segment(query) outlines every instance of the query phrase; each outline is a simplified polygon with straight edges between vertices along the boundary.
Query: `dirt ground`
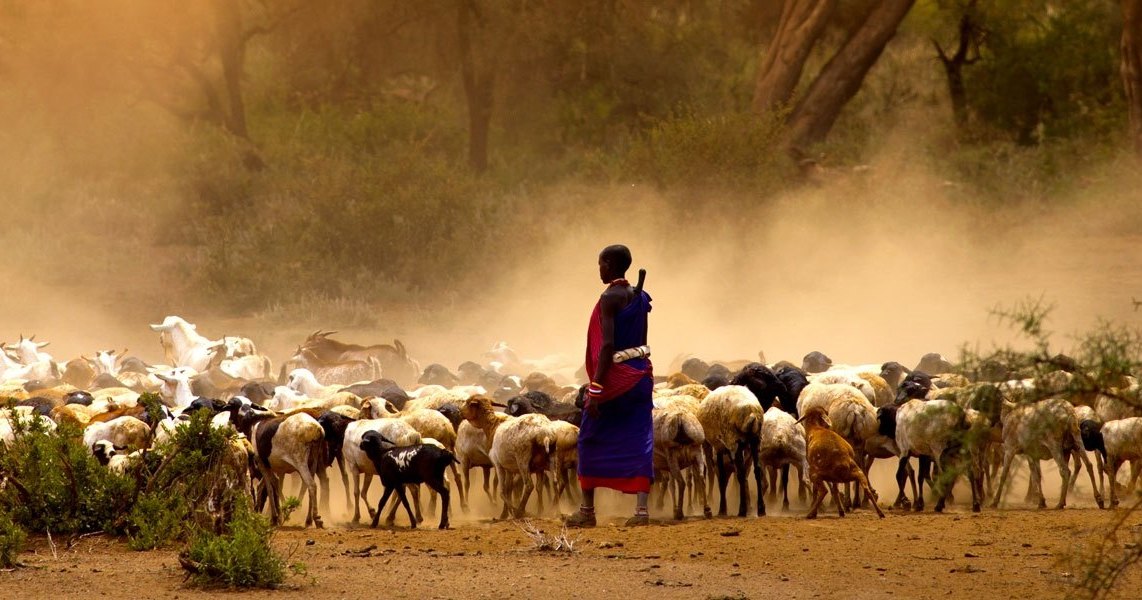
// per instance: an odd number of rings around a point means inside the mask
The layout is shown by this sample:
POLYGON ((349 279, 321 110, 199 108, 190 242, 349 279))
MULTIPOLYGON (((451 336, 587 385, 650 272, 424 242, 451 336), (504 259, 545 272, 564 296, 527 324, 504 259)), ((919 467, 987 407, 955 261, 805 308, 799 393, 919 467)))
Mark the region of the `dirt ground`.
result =
MULTIPOLYGON (((768 517, 692 519, 676 524, 663 520, 644 528, 626 528, 616 502, 595 529, 568 532, 575 544, 573 553, 537 552, 517 522, 495 522, 457 513, 453 530, 367 529, 333 519, 324 531, 287 526, 277 534, 273 545, 306 567, 306 574, 292 576, 280 591, 239 592, 243 597, 368 598, 671 598, 1062 598, 1082 571, 1076 560, 1115 516, 1078 498, 1074 506, 1063 511, 1009 508, 972 514, 959 504, 944 514, 891 511, 883 522, 866 509, 841 519, 829 511, 816 521, 805 521, 801 507, 784 514, 774 504, 768 517)), ((232 592, 188 588, 173 551, 132 552, 122 542, 95 535, 72 541, 55 537, 55 554, 45 537, 34 538, 22 558, 26 568, 0 574, 0 598, 193 598, 232 592)), ((550 517, 529 522, 548 533, 559 533, 559 520, 550 517)), ((1120 590, 1137 590, 1142 578, 1134 571, 1120 590)), ((1129 517, 1128 525, 1142 527, 1142 514, 1129 517)), ((1122 592, 1121 598, 1137 597, 1134 592, 1122 592)))

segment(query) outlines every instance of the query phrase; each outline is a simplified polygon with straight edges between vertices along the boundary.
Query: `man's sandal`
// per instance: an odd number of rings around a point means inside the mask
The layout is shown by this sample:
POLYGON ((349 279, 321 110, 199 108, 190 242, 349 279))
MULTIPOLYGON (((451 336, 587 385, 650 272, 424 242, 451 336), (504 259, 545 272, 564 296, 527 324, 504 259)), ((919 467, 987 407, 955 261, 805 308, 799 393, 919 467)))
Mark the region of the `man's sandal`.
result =
POLYGON ((594 513, 585 513, 582 511, 577 511, 577 512, 567 517, 564 521, 565 526, 573 528, 588 528, 596 526, 596 518, 594 513))

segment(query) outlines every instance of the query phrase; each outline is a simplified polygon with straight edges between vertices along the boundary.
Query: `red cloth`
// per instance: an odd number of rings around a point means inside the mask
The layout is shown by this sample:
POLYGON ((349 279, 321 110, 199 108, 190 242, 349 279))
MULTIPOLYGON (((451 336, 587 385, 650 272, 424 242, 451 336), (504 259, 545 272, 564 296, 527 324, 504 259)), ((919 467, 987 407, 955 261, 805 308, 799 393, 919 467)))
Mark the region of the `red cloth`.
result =
POLYGON ((581 489, 587 490, 602 487, 616 490, 625 493, 649 493, 651 489, 651 478, 640 476, 621 478, 597 477, 590 476, 578 475, 581 489))
POLYGON ((648 369, 641 369, 634 367, 627 363, 621 363, 613 364, 609 370, 605 381, 596 381, 595 376, 598 366, 600 351, 603 345, 601 313, 601 298, 594 308, 589 323, 585 364, 588 376, 591 381, 600 384, 603 388, 603 392, 599 395, 600 400, 609 400, 622 395, 629 391, 651 372, 647 361, 648 369))

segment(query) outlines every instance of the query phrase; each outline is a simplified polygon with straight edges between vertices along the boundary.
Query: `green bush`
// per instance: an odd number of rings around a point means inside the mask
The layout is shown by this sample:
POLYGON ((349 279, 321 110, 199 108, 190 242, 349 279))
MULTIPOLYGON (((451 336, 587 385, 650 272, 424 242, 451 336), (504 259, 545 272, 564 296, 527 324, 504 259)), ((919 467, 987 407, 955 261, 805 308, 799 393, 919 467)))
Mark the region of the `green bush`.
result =
POLYGON ((223 533, 204 531, 194 536, 188 548, 180 554, 180 562, 195 584, 204 586, 221 585, 232 587, 251 587, 272 588, 280 584, 285 578, 285 563, 270 546, 273 530, 267 518, 252 512, 247 501, 238 504, 232 519, 223 533))
POLYGON ((8 569, 18 566, 18 555, 24 548, 26 540, 26 533, 11 518, 6 512, 0 512, 0 568, 8 569))
POLYGON ((63 423, 56 432, 48 432, 39 420, 15 423, 15 438, 13 442, 0 448, 0 479, 6 479, 8 484, 0 488, 0 506, 11 506, 11 520, 30 531, 60 533, 82 533, 98 531, 121 532, 134 492, 134 482, 105 469, 82 444, 80 431, 63 423))
POLYGON ((148 493, 141 495, 134 505, 128 518, 132 532, 129 536, 128 546, 136 551, 149 550, 165 546, 183 537, 189 527, 186 519, 190 510, 185 498, 180 494, 160 493, 148 493))

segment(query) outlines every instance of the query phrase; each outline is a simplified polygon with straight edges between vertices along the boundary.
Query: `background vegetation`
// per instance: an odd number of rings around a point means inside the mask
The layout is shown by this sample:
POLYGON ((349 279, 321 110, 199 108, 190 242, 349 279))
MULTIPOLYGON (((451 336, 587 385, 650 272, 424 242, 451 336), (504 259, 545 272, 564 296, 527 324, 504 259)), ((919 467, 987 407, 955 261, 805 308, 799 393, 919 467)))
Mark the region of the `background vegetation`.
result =
POLYGON ((791 101, 759 115, 753 108, 758 68, 778 29, 783 4, 758 0, 593 0, 565 2, 211 0, 207 2, 14 1, 0 4, 0 162, 6 209, 0 224, 8 265, 34 265, 50 281, 95 283, 172 268, 181 296, 244 312, 324 298, 414 299, 484 281, 527 247, 554 236, 559 217, 590 208, 555 191, 574 186, 652 185, 679 216, 694 212, 694 198, 717 198, 718 208, 760 205, 827 170, 859 167, 889 147, 898 147, 978 203, 1047 203, 1094 173, 1122 170, 1129 164, 1128 112, 1119 71, 1122 12, 1106 0, 917 1, 825 139, 792 154, 781 149, 788 114, 834 51, 860 27, 876 2, 842 2, 831 12, 791 101), (951 100, 946 65, 962 44, 962 94, 951 100), (471 145, 480 136, 482 114, 487 136, 482 154, 471 145))

